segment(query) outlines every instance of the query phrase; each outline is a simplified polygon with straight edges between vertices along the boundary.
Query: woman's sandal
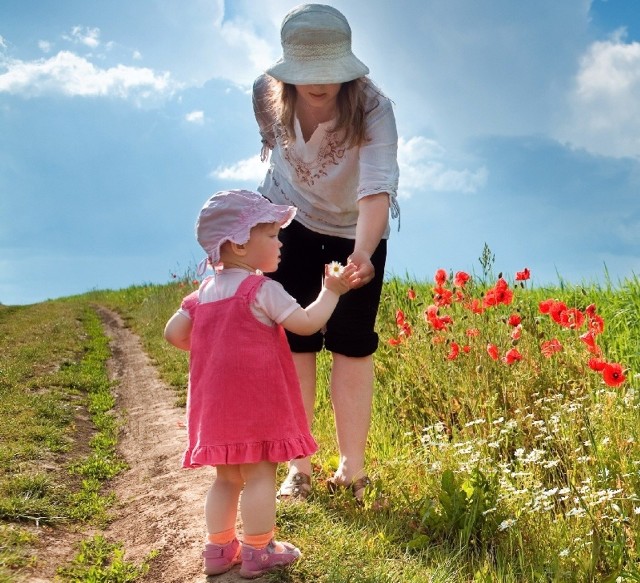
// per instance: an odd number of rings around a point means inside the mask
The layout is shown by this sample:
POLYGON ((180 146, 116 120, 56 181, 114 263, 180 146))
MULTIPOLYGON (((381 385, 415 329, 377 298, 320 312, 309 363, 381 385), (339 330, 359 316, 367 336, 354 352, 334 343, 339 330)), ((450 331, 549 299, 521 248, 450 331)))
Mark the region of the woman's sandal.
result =
POLYGON ((311 477, 303 472, 299 472, 288 478, 281 484, 276 496, 277 500, 282 501, 305 501, 311 493, 311 477))
POLYGON ((368 476, 364 476, 347 484, 338 482, 335 477, 327 479, 327 487, 330 493, 333 494, 337 493, 340 488, 346 489, 350 490, 358 505, 363 505, 366 488, 371 485, 371 481, 368 476))

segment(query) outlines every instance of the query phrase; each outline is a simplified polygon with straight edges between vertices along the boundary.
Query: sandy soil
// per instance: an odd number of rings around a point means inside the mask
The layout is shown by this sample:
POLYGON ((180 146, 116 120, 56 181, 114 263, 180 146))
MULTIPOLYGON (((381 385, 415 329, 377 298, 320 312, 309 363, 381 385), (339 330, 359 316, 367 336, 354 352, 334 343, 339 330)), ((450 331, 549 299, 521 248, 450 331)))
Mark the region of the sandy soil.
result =
MULTIPOLYGON (((213 475, 211 469, 185 470, 180 468, 181 455, 185 444, 184 411, 174 405, 176 395, 160 379, 155 369, 142 349, 138 338, 124 326, 118 314, 99 307, 106 334, 110 337, 112 356, 109 363, 110 376, 117 382, 117 412, 125 419, 119 447, 120 453, 131 467, 113 481, 113 489, 120 503, 115 513, 117 517, 104 534, 109 541, 123 541, 127 560, 140 564, 154 549, 159 552, 143 582, 170 583, 216 582, 221 583, 246 581, 238 576, 238 567, 223 575, 208 578, 203 575, 201 555, 205 534, 203 515, 203 501, 213 475)), ((38 560, 38 572, 24 580, 30 583, 43 583, 53 581, 56 567, 72 558, 77 551, 74 545, 93 533, 63 532, 59 529, 52 529, 42 538, 47 544, 38 560)))

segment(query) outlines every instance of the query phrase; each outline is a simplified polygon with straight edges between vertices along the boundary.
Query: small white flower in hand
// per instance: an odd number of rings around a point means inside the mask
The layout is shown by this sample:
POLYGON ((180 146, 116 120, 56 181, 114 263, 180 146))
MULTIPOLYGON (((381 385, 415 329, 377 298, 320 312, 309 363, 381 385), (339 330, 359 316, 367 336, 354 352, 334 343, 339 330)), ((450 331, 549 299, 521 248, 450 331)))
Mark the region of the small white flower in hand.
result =
POLYGON ((330 275, 336 276, 340 276, 344 271, 344 267, 341 263, 336 261, 332 261, 328 266, 328 270, 330 275))

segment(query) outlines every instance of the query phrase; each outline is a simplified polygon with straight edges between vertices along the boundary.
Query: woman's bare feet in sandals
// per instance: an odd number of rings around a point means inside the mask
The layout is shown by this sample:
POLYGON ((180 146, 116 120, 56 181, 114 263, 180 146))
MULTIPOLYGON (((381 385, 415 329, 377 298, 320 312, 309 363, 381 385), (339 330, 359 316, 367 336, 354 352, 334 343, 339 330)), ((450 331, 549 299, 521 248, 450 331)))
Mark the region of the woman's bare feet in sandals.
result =
POLYGON ((298 472, 289 475, 281 485, 276 496, 279 501, 305 501, 311 492, 311 476, 303 472, 298 472))

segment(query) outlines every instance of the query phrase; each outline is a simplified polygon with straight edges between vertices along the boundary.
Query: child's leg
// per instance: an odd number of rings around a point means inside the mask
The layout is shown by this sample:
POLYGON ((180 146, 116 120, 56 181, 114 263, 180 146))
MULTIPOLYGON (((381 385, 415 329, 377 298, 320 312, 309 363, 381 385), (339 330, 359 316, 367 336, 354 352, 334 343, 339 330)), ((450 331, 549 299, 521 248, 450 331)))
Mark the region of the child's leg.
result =
POLYGON ((216 477, 207 494, 205 502, 205 516, 208 534, 207 541, 202 555, 204 562, 203 571, 208 575, 217 575, 228 571, 241 561, 240 555, 241 547, 236 535, 236 522, 238 502, 243 483, 239 466, 217 466, 216 471, 216 477))
POLYGON ((275 524, 276 505, 275 486, 277 464, 264 461, 254 464, 245 464, 240 467, 240 473, 244 480, 244 488, 240 505, 244 531, 245 535, 258 535, 273 531, 275 524))
POLYGON ((244 534, 242 548, 242 565, 239 573, 242 578, 255 578, 277 567, 285 566, 296 560, 300 555, 300 550, 291 544, 274 540, 274 534, 276 507, 275 486, 277 464, 268 462, 260 462, 255 464, 246 464, 241 466, 241 472, 245 480, 245 485, 241 501, 241 513, 243 521, 244 534))
POLYGON ((216 467, 216 477, 206 496, 205 505, 205 516, 207 531, 210 535, 231 530, 235 533, 235 529, 239 497, 244 484, 239 465, 222 465, 216 467))

